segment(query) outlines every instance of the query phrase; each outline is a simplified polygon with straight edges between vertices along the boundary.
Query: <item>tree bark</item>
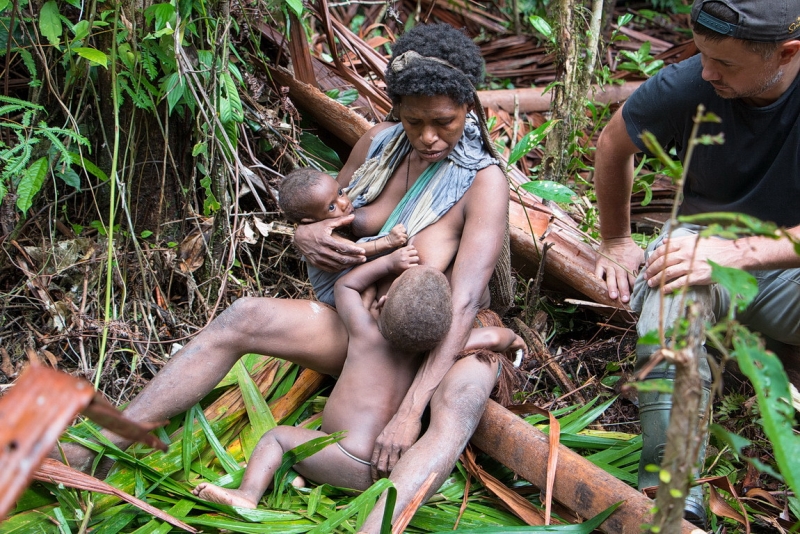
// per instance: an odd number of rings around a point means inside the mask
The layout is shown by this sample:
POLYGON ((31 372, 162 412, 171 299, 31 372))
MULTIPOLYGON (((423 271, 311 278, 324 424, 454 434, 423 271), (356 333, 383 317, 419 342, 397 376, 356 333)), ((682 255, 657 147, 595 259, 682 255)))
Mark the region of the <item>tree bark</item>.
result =
MULTIPOLYGON (((650 522, 653 501, 637 491, 564 446, 560 445, 552 498, 583 517, 588 518, 598 514, 617 502, 624 502, 602 525, 599 529, 610 534, 641 534, 641 525, 650 522)), ((493 401, 489 402, 472 440, 473 444, 539 488, 544 488, 546 484, 549 449, 549 437, 531 425, 493 401)), ((663 532, 690 534, 696 527, 682 520, 673 530, 663 532)))
POLYGON ((700 410, 702 387, 698 364, 698 359, 704 357, 702 346, 704 338, 703 318, 696 304, 690 304, 688 314, 689 327, 686 336, 686 346, 675 353, 675 376, 673 390, 673 398, 681 402, 673 402, 667 433, 667 439, 660 471, 668 476, 666 480, 662 478, 657 491, 656 500, 657 511, 654 520, 654 525, 660 527, 660 532, 674 532, 677 526, 683 519, 685 499, 692 481, 694 469, 703 440, 698 414, 700 410))
MULTIPOLYGON (((545 87, 533 87, 504 90, 495 90, 479 91, 478 95, 484 107, 489 108, 500 108, 510 113, 514 112, 516 101, 519 113, 544 112, 549 110, 552 102, 552 92, 545 93, 545 87)), ((593 86, 591 100, 601 104, 610 104, 619 103, 626 100, 644 81, 628 81, 621 85, 605 86, 593 86)))

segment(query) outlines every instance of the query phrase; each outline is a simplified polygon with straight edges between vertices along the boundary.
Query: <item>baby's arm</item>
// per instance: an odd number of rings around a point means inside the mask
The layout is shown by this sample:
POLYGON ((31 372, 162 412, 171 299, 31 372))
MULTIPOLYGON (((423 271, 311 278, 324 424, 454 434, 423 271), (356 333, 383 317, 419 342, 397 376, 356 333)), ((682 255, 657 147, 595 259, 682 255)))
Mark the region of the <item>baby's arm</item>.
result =
POLYGON ((338 279, 334 287, 334 296, 338 312, 349 332, 351 332, 360 327, 371 325, 374 320, 362 301, 361 294, 376 282, 390 274, 398 274, 419 263, 419 256, 415 247, 411 245, 399 249, 390 254, 376 259, 356 267, 338 279))
POLYGON ((404 245, 408 240, 406 229, 403 224, 396 224, 388 234, 380 238, 367 243, 362 243, 367 251, 368 255, 377 255, 404 245))

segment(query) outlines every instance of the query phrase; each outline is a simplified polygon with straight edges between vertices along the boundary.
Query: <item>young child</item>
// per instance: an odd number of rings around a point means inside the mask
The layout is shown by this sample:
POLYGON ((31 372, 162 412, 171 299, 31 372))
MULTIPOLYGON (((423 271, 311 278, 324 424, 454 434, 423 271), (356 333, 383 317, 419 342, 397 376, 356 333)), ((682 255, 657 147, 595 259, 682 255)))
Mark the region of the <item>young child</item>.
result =
MULTIPOLYGON (((355 211, 348 196, 332 176, 311 168, 298 168, 288 173, 281 182, 279 189, 279 206, 289 221, 298 224, 306 224, 348 215, 355 211)), ((383 238, 371 241, 366 247, 368 256, 378 255, 404 245, 408 238, 405 227, 399 223, 383 238)))
MULTIPOLYGON (((206 500, 253 509, 269 486, 285 452, 312 439, 345 429, 347 435, 334 446, 327 447, 296 465, 295 469, 306 478, 317 482, 364 490, 372 484, 370 462, 375 440, 396 412, 414 378, 423 354, 440 342, 448 332, 453 317, 449 285, 445 276, 434 268, 418 265, 418 255, 414 246, 407 246, 357 267, 338 280, 334 289, 339 313, 349 332, 348 354, 341 374, 325 406, 321 432, 290 426, 277 426, 262 437, 252 456, 239 489, 231 490, 204 483, 197 486, 192 493, 206 500), (361 298, 375 282, 391 274, 400 274, 383 298, 366 304, 361 298)), ((524 349, 523 341, 507 328, 487 328, 474 329, 479 345, 471 337, 465 349, 486 348, 499 352, 524 349)))

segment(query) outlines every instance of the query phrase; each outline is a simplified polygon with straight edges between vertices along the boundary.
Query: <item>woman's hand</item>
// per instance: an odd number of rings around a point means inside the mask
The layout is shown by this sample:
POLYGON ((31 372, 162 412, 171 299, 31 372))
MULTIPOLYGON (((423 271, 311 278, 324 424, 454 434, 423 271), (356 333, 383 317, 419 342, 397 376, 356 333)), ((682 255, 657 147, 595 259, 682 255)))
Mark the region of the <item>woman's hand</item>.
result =
POLYGON ((388 477, 401 457, 416 441, 421 430, 421 421, 417 418, 402 419, 396 414, 376 439, 371 460, 371 469, 373 481, 388 477))
POLYGON ((331 272, 339 272, 348 267, 366 262, 366 254, 363 248, 344 238, 333 234, 334 230, 340 227, 349 225, 356 216, 352 215, 301 225, 295 230, 294 243, 296 247, 309 263, 324 271, 331 272))

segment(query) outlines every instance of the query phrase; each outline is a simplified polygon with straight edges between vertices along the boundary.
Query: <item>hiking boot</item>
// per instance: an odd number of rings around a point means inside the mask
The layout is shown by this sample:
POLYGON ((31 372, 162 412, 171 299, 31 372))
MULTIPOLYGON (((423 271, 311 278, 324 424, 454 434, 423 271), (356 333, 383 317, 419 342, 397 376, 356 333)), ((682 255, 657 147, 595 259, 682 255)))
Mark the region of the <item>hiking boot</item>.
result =
MULTIPOLYGON (((659 472, 645 469, 647 465, 661 466, 667 437, 667 431, 673 399, 673 394, 653 391, 640 391, 638 397, 643 443, 639 466, 639 476, 638 485, 640 489, 659 485, 659 472)), ((702 487, 696 486, 691 488, 686 498, 684 508, 684 518, 700 528, 706 529, 706 514, 702 487)), ((648 374, 647 379, 661 379, 670 383, 674 382, 674 368, 665 364, 658 366, 648 374)), ((709 401, 710 384, 704 380, 700 402, 700 415, 704 414, 709 401)), ((707 432, 701 429, 704 433, 696 465, 702 466, 705 458, 705 449, 707 441, 707 432)), ((703 359, 701 365, 708 369, 708 363, 703 359)))

